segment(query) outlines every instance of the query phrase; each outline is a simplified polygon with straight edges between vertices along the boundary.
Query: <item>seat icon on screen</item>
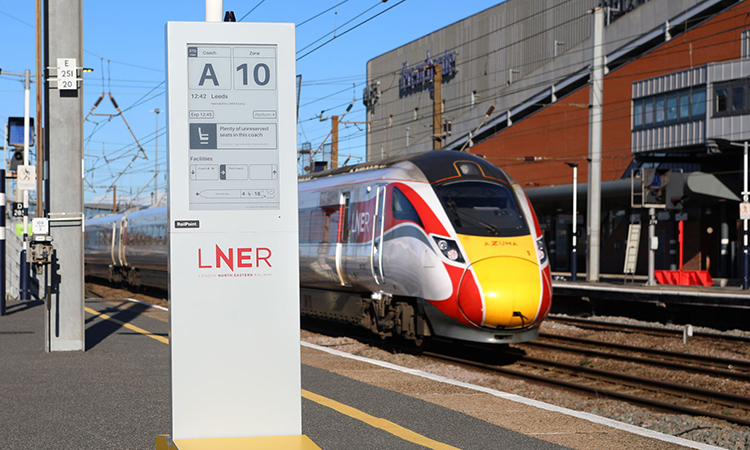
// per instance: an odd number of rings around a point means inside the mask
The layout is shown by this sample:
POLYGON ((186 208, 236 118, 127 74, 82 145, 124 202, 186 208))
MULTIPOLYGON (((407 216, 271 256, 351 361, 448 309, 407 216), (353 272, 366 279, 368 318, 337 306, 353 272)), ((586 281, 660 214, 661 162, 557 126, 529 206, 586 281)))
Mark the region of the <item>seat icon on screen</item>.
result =
POLYGON ((190 149, 217 149, 217 125, 214 123, 194 123, 190 125, 190 149))
POLYGON ((198 127, 199 138, 201 146, 202 145, 208 145, 210 136, 208 133, 203 133, 201 129, 201 127, 198 127))

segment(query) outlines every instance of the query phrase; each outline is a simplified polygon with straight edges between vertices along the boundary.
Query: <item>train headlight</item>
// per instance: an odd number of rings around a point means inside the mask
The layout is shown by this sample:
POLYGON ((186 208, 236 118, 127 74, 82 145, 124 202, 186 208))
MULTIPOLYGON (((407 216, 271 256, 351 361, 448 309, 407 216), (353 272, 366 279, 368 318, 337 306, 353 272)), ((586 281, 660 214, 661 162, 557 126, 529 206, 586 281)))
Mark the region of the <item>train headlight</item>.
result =
POLYGON ((543 237, 539 237, 536 241, 539 263, 543 265, 547 260, 547 253, 544 242, 543 237))
POLYGON ((445 257, 452 261, 462 263, 465 261, 459 249, 457 244, 454 240, 436 237, 433 237, 439 250, 442 252, 445 257))

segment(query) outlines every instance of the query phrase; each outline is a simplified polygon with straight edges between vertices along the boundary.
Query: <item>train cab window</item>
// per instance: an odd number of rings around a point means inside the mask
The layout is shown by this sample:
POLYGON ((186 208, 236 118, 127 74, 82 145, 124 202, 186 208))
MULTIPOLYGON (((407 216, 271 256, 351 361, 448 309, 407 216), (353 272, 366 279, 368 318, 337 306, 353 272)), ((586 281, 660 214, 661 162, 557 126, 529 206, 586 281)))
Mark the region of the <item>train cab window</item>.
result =
POLYGON ((413 222, 417 224, 421 227, 423 227, 422 222, 416 210, 403 193, 399 189, 394 187, 393 191, 392 206, 392 211, 393 217, 397 220, 404 220, 413 222))
POLYGON ((526 221, 517 202, 516 196, 507 185, 486 182, 468 181, 445 184, 436 188, 437 194, 458 234, 486 236, 521 236, 529 234, 529 229, 526 221))

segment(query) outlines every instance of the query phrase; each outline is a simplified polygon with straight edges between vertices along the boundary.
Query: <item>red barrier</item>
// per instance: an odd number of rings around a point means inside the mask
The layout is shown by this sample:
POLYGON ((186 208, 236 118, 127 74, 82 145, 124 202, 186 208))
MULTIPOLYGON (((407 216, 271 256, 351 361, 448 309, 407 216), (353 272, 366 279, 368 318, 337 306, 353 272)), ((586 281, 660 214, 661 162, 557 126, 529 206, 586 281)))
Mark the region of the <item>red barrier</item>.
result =
POLYGON ((713 280, 708 271, 702 270, 656 270, 654 273, 659 284, 690 286, 702 286, 707 287, 713 285, 713 280))
POLYGON ((679 270, 655 270, 654 275, 659 284, 690 286, 702 286, 707 287, 713 285, 713 281, 708 271, 702 270, 683 270, 683 249, 684 225, 681 219, 678 224, 679 260, 679 270))

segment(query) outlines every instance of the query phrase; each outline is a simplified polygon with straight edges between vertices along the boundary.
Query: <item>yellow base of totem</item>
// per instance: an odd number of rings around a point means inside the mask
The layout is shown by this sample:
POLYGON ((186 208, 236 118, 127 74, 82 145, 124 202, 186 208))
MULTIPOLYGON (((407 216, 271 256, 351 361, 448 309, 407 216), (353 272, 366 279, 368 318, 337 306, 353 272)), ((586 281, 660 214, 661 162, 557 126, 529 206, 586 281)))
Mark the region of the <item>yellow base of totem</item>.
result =
POLYGON ((227 438, 185 439, 173 440, 167 435, 158 435, 156 438, 156 450, 269 450, 322 450, 311 439, 304 435, 227 438))

